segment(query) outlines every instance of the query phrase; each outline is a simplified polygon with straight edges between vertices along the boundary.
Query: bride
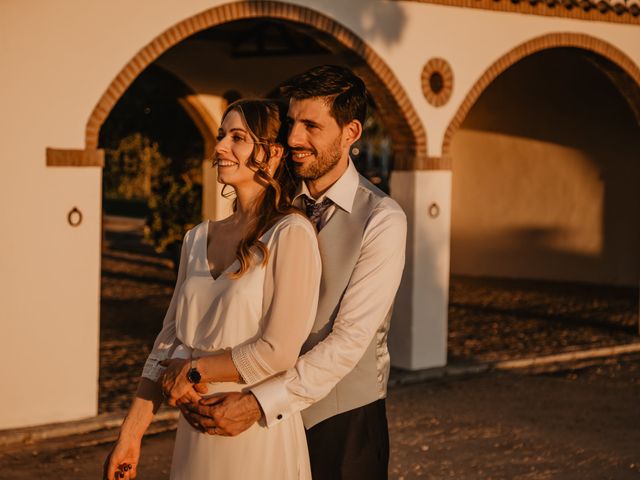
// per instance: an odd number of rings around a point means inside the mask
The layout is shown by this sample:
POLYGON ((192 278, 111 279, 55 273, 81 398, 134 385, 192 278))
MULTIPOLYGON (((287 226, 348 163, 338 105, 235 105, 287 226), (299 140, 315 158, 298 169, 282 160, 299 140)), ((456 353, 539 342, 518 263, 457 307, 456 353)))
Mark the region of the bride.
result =
MULTIPOLYGON (((315 229, 299 211, 290 204, 296 186, 283 157, 287 131, 283 123, 285 111, 275 101, 241 100, 230 105, 224 113, 215 152, 219 181, 234 188, 236 196, 233 215, 218 222, 205 221, 186 233, 182 248, 177 284, 160 332, 144 367, 138 390, 120 430, 119 437, 105 462, 104 479, 128 479, 136 477, 142 437, 163 400, 163 394, 170 405, 184 405, 216 393, 238 391, 294 366, 302 345, 310 331, 316 314, 321 268, 315 229)), ((208 435, 195 429, 180 414, 171 469, 171 479, 286 479, 311 478, 304 428, 298 414, 270 428, 258 423, 237 437, 208 435)))

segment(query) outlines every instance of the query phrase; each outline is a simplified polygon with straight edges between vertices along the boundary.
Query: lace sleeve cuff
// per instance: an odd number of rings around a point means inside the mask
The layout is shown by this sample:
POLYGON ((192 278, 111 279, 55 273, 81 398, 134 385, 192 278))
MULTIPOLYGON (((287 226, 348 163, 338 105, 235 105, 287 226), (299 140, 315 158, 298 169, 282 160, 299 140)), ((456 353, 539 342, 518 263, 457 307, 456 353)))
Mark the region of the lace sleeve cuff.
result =
POLYGON ((243 379, 247 384, 251 385, 263 380, 273 374, 261 365, 256 359, 253 350, 253 345, 250 344, 246 345, 241 345, 232 349, 232 359, 236 368, 243 379))

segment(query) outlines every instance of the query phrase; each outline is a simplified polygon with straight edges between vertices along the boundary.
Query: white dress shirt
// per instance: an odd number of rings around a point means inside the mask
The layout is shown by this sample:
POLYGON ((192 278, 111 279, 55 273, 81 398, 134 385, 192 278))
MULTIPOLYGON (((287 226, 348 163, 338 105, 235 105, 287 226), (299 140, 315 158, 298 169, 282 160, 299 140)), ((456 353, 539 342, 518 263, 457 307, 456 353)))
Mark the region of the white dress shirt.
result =
MULTIPOLYGON (((398 204, 389 197, 385 197, 371 213, 363 234, 360 254, 341 302, 330 334, 312 349, 299 357, 295 367, 250 388, 262 407, 267 425, 271 426, 325 397, 337 383, 349 373, 360 360, 379 329, 391 307, 399 284, 404 266, 406 239, 406 216, 398 204)), ((317 201, 322 201, 326 196, 334 202, 324 213, 319 224, 321 229, 329 220, 337 208, 351 212, 359 181, 359 175, 351 160, 346 171, 317 201)), ((377 354, 378 372, 389 372, 389 357, 385 337, 379 338, 377 354)), ((384 398, 386 394, 387 375, 378 373, 378 398, 384 398)), ((302 182, 295 200, 301 207, 302 195, 310 196, 306 183, 302 182)))

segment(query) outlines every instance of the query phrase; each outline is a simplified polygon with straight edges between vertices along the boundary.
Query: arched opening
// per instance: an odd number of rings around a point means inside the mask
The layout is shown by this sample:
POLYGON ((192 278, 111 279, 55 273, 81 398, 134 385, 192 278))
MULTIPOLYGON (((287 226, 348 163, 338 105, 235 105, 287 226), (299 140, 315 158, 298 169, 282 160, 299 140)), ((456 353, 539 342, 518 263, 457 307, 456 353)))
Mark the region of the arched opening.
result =
MULTIPOLYGON (((111 83, 96 105, 87 123, 85 144, 88 151, 97 147, 99 130, 104 120, 116 102, 134 79, 149 65, 177 44, 202 31, 240 20, 261 19, 285 24, 311 38, 334 54, 337 59, 341 57, 365 79, 392 139, 395 169, 410 169, 427 161, 427 137, 421 122, 402 86, 386 63, 363 41, 352 32, 331 18, 311 9, 291 4, 271 1, 267 2, 240 2, 215 7, 180 22, 161 34, 139 51, 136 55, 121 71, 111 83)), ((290 50, 270 52, 261 51, 258 43, 258 54, 293 55, 302 53, 290 50)), ((278 75, 278 71, 270 66, 262 72, 268 79, 278 75)), ((238 54, 243 54, 241 45, 238 54)), ((247 74, 246 70, 242 70, 240 74, 247 74)), ((258 42, 265 40, 258 38, 258 42)))
POLYGON ((453 166, 451 261, 451 292, 449 322, 449 349, 450 359, 498 360, 515 356, 526 357, 633 341, 637 332, 640 259, 640 196, 637 187, 640 177, 640 159, 637 154, 640 135, 637 110, 640 86, 624 68, 591 49, 560 46, 554 49, 546 46, 504 67, 472 102, 450 138, 449 149, 453 166))
POLYGON ((127 367, 141 363, 148 353, 149 340, 157 331, 157 319, 163 317, 174 280, 175 255, 185 228, 199 223, 202 217, 202 196, 203 162, 210 147, 214 132, 206 131, 193 103, 193 92, 175 77, 156 65, 150 65, 130 86, 109 114, 100 131, 99 145, 105 152, 102 195, 103 238, 101 256, 101 332, 99 395, 100 412, 109 412, 124 408, 136 387, 136 382, 130 380, 127 367))
MULTIPOLYGON (((426 155, 426 138, 419 120, 401 87, 389 69, 371 49, 354 35, 336 22, 309 9, 273 2, 255 3, 234 3, 234 9, 219 7, 182 22, 161 35, 138 54, 119 74, 98 103, 87 125, 86 145, 88 149, 98 147, 104 120, 134 80, 152 70, 164 72, 185 86, 185 93, 179 96, 179 102, 195 121, 195 126, 200 129, 205 151, 212 148, 213 141, 208 143, 206 132, 214 130, 226 105, 237 97, 267 97, 283 80, 312 66, 330 63, 347 65, 363 77, 372 94, 372 103, 376 113, 357 152, 353 151, 357 163, 374 174, 381 173, 380 181, 383 187, 390 168, 409 168, 426 155)), ((154 312, 147 313, 156 328, 146 330, 145 346, 139 358, 125 355, 123 347, 111 357, 117 362, 110 370, 129 376, 129 382, 120 377, 118 382, 132 385, 156 332, 160 327, 163 311, 170 301, 171 283, 168 279, 168 265, 164 263, 154 299, 154 312)), ((212 188, 203 198, 203 209, 209 208, 211 218, 221 218, 228 213, 228 206, 212 188), (208 208, 207 203, 215 196, 208 208)), ((214 170, 204 168, 202 183, 207 186, 206 176, 215 177, 214 170)), ((153 289, 151 282, 140 281, 140 289, 153 289)), ((149 265, 158 261, 148 258, 143 260, 149 265)))

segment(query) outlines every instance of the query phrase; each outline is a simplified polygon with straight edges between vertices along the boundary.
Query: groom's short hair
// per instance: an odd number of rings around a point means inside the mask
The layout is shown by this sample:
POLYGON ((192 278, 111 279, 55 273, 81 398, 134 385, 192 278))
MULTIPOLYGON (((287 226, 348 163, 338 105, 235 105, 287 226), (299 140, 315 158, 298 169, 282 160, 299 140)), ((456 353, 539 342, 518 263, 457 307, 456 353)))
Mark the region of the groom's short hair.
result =
POLYGON ((280 87, 280 92, 284 98, 302 100, 312 98, 326 99, 327 104, 330 108, 330 113, 341 128, 353 120, 357 120, 364 124, 367 107, 367 92, 364 82, 348 68, 335 65, 321 65, 313 68, 303 73, 297 75, 284 82, 280 87))

